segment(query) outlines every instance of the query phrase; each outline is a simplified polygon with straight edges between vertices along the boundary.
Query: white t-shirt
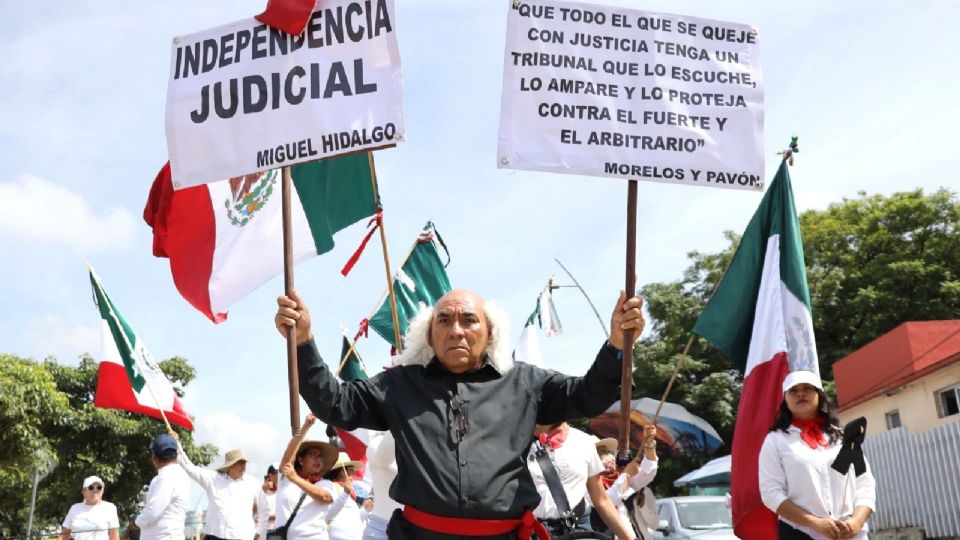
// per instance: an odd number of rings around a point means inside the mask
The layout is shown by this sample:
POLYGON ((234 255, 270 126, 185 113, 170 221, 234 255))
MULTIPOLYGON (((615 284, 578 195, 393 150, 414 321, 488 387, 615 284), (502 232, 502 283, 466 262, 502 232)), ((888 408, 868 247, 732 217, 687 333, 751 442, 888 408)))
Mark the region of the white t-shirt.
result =
POLYGON ((119 529, 118 513, 114 504, 101 500, 98 504, 90 505, 83 502, 72 505, 61 526, 70 529, 73 540, 109 540, 109 529, 119 529))
POLYGON ((372 514, 389 521, 394 511, 403 507, 389 496, 389 489, 397 474, 397 465, 395 457, 395 441, 391 432, 370 432, 370 438, 367 448, 367 464, 373 486, 374 504, 372 514))
MULTIPOLYGON (((331 504, 321 504, 311 497, 307 495, 290 525, 287 534, 287 540, 328 540, 328 526, 325 518, 331 504)), ((286 477, 280 476, 278 483, 275 526, 280 527, 286 524, 288 519, 304 492, 286 477)), ((315 485, 321 485, 322 480, 315 485)))
POLYGON ((134 522, 141 528, 140 540, 183 540, 185 533, 185 516, 190 494, 189 479, 187 475, 180 466, 173 463, 160 467, 157 474, 150 483, 145 506, 134 522))
MULTIPOLYGON (((571 509, 576 507, 587 495, 586 482, 588 478, 601 473, 604 469, 592 438, 580 430, 570 427, 564 443, 557 449, 546 447, 556 468, 571 509)), ((534 511, 534 515, 539 519, 555 519, 561 516, 544 478, 539 464, 531 451, 528 458, 528 467, 542 501, 534 511)))
MULTIPOLYGON (((851 515, 855 507, 865 506, 875 510, 875 481, 868 465, 865 473, 857 478, 852 467, 846 477, 830 467, 842 446, 839 442, 829 447, 810 448, 801 440, 801 430, 795 426, 790 426, 788 432, 774 431, 768 433, 762 446, 759 458, 758 475, 760 493, 763 503, 774 512, 787 498, 814 516, 840 518, 851 515), (844 487, 849 481, 848 490, 844 487)), ((824 537, 812 530, 798 525, 780 517, 784 521, 818 540, 824 537)), ((867 539, 867 523, 854 539, 867 539)))
POLYGON ((330 540, 358 540, 363 534, 364 526, 359 507, 342 486, 328 480, 323 480, 317 484, 330 492, 334 496, 334 501, 328 510, 327 516, 330 540))
POLYGON ((265 540, 267 531, 276 527, 275 523, 276 505, 276 500, 277 496, 276 491, 270 492, 265 492, 261 490, 257 495, 257 534, 259 534, 260 540, 265 540))

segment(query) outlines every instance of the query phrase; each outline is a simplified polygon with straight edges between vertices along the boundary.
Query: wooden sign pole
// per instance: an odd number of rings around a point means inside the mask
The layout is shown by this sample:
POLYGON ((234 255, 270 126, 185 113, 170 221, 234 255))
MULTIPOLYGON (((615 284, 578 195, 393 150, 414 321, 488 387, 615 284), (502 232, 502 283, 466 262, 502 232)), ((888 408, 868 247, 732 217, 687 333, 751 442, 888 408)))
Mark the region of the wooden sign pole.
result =
MULTIPOLYGON (((621 382, 621 405, 620 412, 621 420, 618 447, 620 461, 626 461, 630 459, 629 449, 630 435, 630 413, 632 401, 632 378, 634 330, 626 330, 624 334, 624 347, 622 353, 621 382)), ((636 230, 637 196, 638 185, 636 180, 628 180, 627 212, 626 259, 625 293, 628 299, 633 297, 636 293, 636 275, 635 271, 636 251, 636 230)))

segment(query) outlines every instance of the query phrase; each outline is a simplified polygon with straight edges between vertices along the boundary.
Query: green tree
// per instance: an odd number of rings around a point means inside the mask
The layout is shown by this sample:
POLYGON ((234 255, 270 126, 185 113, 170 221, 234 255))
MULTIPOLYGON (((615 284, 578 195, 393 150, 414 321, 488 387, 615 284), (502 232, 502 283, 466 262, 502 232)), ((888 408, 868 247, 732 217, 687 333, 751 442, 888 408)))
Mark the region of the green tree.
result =
POLYGON ((58 392, 52 375, 39 364, 33 361, 6 354, 0 354, 0 496, 0 527, 18 531, 25 528, 28 517, 31 489, 35 471, 40 466, 42 474, 47 472, 47 466, 56 449, 45 435, 62 427, 69 414, 68 401, 65 395, 58 392))
MULTIPOLYGON (((635 344, 634 398, 645 397, 660 399, 690 337, 689 332, 731 259, 739 241, 739 236, 730 232, 725 232, 730 245, 721 253, 707 254, 696 251, 688 253, 690 264, 680 279, 669 283, 654 283, 643 286, 639 291, 645 300, 652 330, 651 335, 635 344)), ((737 373, 731 370, 729 362, 702 339, 694 337, 692 345, 668 397, 668 401, 679 404, 711 424, 718 432, 725 444, 717 454, 727 453, 732 436, 740 383, 737 373)), ((710 456, 693 456, 662 460, 652 488, 659 494, 674 493, 673 480, 708 461, 710 456)))
POLYGON ((800 217, 817 342, 822 374, 831 378, 832 363, 907 320, 960 319, 960 199, 946 188, 927 195, 920 189, 888 196, 859 194, 857 199, 846 199, 822 211, 806 211, 800 217))
MULTIPOLYGON (((106 482, 105 499, 116 504, 121 517, 133 515, 136 510, 137 495, 155 474, 148 452, 149 444, 155 436, 165 430, 162 421, 127 412, 97 408, 93 405, 98 363, 85 355, 76 366, 63 365, 50 358, 42 362, 7 356, 0 371, 0 385, 5 386, 0 398, 0 421, 4 428, 0 440, 1 447, 25 445, 20 454, 36 455, 38 447, 55 459, 55 466, 39 485, 34 528, 59 524, 70 504, 81 501, 80 488, 83 478, 94 473, 106 482), (6 390, 8 359, 18 370, 31 373, 41 384, 30 385, 33 389, 10 395, 6 390), (15 415, 20 402, 37 403, 29 411, 15 415), (29 399, 23 399, 23 392, 31 392, 29 399), (9 436, 8 425, 17 434, 9 436)), ((14 536, 24 533, 32 483, 32 464, 25 464, 28 457, 21 456, 17 462, 3 461, 0 467, 0 491, 6 495, 0 499, 0 521, 14 536)), ((179 394, 183 396, 183 388, 196 376, 193 369, 183 358, 172 358, 159 363, 179 394)), ((206 464, 211 462, 217 450, 213 445, 196 445, 189 432, 176 427, 187 454, 195 463, 206 464)))

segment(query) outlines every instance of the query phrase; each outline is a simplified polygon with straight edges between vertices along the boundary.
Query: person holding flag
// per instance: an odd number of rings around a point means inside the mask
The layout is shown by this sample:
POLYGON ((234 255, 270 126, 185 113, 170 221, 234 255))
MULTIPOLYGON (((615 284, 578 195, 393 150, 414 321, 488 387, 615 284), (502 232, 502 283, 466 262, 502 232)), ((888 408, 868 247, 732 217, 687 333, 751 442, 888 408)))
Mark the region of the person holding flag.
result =
POLYGON ((624 331, 633 331, 634 340, 643 330, 640 299, 621 293, 611 318, 611 332, 585 376, 573 377, 511 360, 508 316, 473 292, 456 289, 440 298, 435 306, 423 309, 410 323, 399 365, 364 381, 340 383, 321 358, 311 335, 309 310, 297 292, 279 297, 275 325, 283 337, 291 326, 296 328, 300 393, 314 413, 326 423, 347 429, 363 428, 392 431, 395 439, 398 474, 391 487, 391 496, 405 507, 393 515, 387 528, 390 539, 460 537, 466 534, 477 537, 529 539, 535 529, 540 539, 550 537, 532 515, 540 500, 524 459, 535 424, 554 424, 579 417, 600 414, 620 397, 621 351, 634 343, 625 343, 624 331))
POLYGON ((161 434, 156 437, 150 446, 150 459, 158 473, 150 482, 144 507, 135 520, 135 524, 140 527, 140 540, 184 540, 185 534, 184 526, 190 491, 188 477, 181 467, 177 466, 177 441, 169 434, 161 434))
POLYGON ((258 495, 262 492, 262 484, 253 476, 246 473, 246 458, 240 449, 229 450, 224 456, 224 463, 214 471, 200 467, 192 463, 183 448, 179 443, 179 435, 171 429, 168 434, 177 441, 177 461, 191 479, 195 481, 206 493, 209 504, 203 530, 205 538, 211 540, 252 540, 258 532, 253 517, 257 512, 258 495))
POLYGON ((867 464, 864 473, 854 477, 836 471, 831 466, 842 448, 842 431, 833 407, 823 390, 819 375, 811 372, 799 370, 791 373, 783 382, 783 399, 773 424, 763 443, 759 460, 759 489, 764 504, 779 516, 779 540, 867 539, 866 522, 876 507, 875 480, 867 464))
MULTIPOLYGON (((332 493, 321 485, 323 477, 333 466, 337 460, 338 452, 337 447, 327 442, 303 439, 316 420, 313 414, 308 414, 300 429, 291 438, 280 461, 280 474, 276 507, 276 522, 278 530, 284 528, 286 540, 329 540, 327 515, 336 501, 332 493)), ((346 493, 341 493, 342 498, 347 497, 346 493)))
POLYGON ((763 504, 758 484, 758 459, 765 435, 776 415, 783 398, 782 383, 790 372, 800 370, 819 373, 819 364, 813 328, 813 317, 803 255, 803 244, 787 165, 797 148, 794 139, 756 211, 744 232, 736 252, 712 296, 694 326, 693 333, 705 338, 729 359, 734 368, 744 375, 732 443, 731 486, 731 508, 735 535, 744 540, 768 540, 777 536, 778 517, 763 504))
POLYGON ((334 498, 334 502, 326 516, 330 540, 358 540, 363 534, 364 526, 359 505, 355 502, 355 494, 353 486, 353 477, 357 468, 362 465, 359 461, 351 460, 347 452, 340 452, 337 460, 332 469, 326 473, 319 485, 331 493, 334 498))

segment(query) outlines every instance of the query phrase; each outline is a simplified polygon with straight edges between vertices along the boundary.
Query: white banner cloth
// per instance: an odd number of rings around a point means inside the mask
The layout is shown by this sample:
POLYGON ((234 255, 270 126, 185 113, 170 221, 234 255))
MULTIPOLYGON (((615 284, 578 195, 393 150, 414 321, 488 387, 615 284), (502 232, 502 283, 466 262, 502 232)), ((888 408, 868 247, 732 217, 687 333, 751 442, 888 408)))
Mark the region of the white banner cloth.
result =
POLYGON ((312 15, 303 34, 295 37, 249 18, 234 23, 173 39, 166 111, 166 132, 173 184, 176 189, 351 152, 393 145, 404 137, 401 64, 395 35, 394 0, 323 0, 312 15))
POLYGON ((754 26, 683 16, 555 0, 509 1, 497 166, 506 168, 637 179, 665 183, 755 190, 762 189, 764 168, 763 145, 763 90, 758 31, 754 26))

